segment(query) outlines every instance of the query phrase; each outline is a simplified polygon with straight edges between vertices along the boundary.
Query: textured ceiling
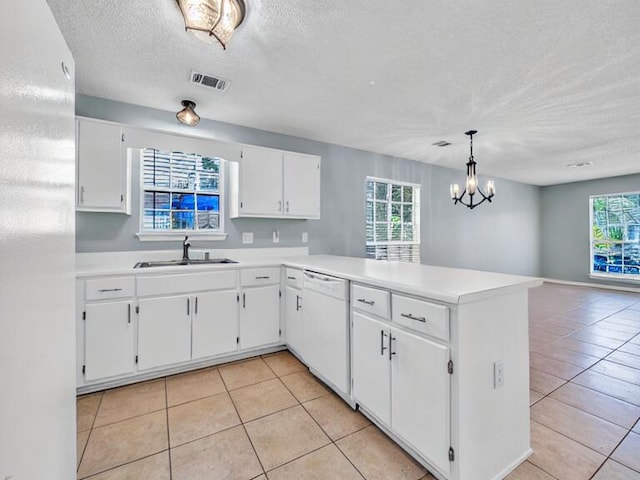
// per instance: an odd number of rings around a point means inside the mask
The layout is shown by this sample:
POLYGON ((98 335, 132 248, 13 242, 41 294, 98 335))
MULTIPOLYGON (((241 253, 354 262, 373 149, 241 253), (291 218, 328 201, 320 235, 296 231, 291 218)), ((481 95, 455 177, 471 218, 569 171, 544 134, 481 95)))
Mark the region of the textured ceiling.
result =
POLYGON ((480 177, 492 175, 537 185, 545 185, 640 172, 640 3, 636 0, 539 0, 534 2, 453 0, 299 0, 295 1, 247 0, 248 14, 226 49, 187 33, 175 0, 47 0, 75 57, 78 93, 176 112, 182 98, 194 99, 201 117, 462 169, 468 155, 468 141, 463 132, 472 128, 480 131, 473 141, 480 177), (187 83, 191 69, 231 80, 231 87, 225 94, 187 83), (567 164, 594 162, 586 168, 568 168, 567 164), (444 139, 453 145, 438 148, 431 144, 444 139))

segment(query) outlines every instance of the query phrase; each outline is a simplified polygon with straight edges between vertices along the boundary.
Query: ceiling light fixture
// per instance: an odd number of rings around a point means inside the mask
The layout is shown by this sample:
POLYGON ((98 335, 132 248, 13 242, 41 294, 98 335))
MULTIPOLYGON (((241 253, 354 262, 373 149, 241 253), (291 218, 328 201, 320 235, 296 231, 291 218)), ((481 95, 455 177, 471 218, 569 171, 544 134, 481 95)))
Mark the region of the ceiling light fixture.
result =
POLYGON ((495 193, 495 185, 493 180, 489 180, 486 185, 487 195, 483 193, 478 184, 478 180, 476 172, 476 163, 473 156, 473 135, 478 132, 475 130, 471 130, 464 133, 470 137, 470 155, 469 160, 466 165, 467 167, 466 189, 460 195, 459 184, 450 184, 450 191, 451 197, 454 201, 454 205, 459 203, 472 209, 486 201, 490 202, 495 193), (477 192, 482 198, 478 203, 474 203, 474 196, 477 192), (465 194, 469 197, 468 203, 463 200, 465 194))
POLYGON ((200 121, 200 117, 194 110, 196 105, 193 101, 189 100, 182 100, 181 104, 184 108, 178 112, 177 111, 176 117, 180 122, 186 125, 192 126, 196 126, 200 121))
POLYGON ((185 24, 185 30, 193 30, 199 32, 205 32, 210 36, 215 37, 225 49, 235 30, 243 21, 245 14, 246 8, 243 0, 176 0, 184 18, 185 24))

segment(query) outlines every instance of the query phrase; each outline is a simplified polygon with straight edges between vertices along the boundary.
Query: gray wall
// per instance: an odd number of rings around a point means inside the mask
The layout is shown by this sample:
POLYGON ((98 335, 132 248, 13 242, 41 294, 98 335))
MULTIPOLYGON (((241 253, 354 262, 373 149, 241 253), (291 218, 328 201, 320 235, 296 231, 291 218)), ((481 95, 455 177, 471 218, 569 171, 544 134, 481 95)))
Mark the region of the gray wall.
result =
POLYGON ((541 274, 545 277, 570 281, 597 283, 615 284, 615 282, 594 280, 589 279, 590 265, 590 244, 589 196, 594 195, 637 191, 640 190, 640 174, 544 187, 541 194, 543 219, 541 240, 542 266, 541 274))
MULTIPOLYGON (((493 202, 472 211, 454 204, 449 198, 449 183, 463 183, 465 158, 460 158, 461 170, 457 171, 414 161, 203 119, 196 128, 181 126, 173 113, 93 97, 77 96, 76 114, 136 126, 318 155, 322 156, 321 220, 224 219, 229 238, 222 242, 194 242, 195 248, 241 248, 241 232, 253 231, 255 241, 251 247, 302 246, 301 233, 309 232, 309 252, 356 256, 364 256, 365 246, 364 180, 368 175, 421 184, 421 263, 530 275, 540 275, 540 188, 496 178, 497 194, 493 202), (280 230, 280 244, 274 245, 271 240, 273 230, 280 230)), ((180 248, 179 242, 139 242, 134 235, 138 229, 138 169, 134 166, 132 215, 77 212, 77 252, 115 251, 180 248)))

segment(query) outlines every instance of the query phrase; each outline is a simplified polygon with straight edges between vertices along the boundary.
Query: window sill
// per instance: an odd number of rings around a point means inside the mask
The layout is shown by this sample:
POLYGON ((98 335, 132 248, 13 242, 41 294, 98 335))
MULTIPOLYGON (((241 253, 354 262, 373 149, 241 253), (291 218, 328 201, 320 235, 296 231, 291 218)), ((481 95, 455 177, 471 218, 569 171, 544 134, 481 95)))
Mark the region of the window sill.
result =
POLYGON ((228 235, 229 234, 220 232, 214 233, 192 232, 158 232, 156 233, 147 232, 143 233, 135 233, 138 240, 142 242, 153 241, 182 241, 186 235, 192 240, 213 241, 225 241, 228 235))
POLYGON ((590 279, 599 280, 605 280, 618 282, 623 283, 637 284, 640 283, 640 275, 622 274, 617 275, 617 274, 592 273, 588 275, 590 279))

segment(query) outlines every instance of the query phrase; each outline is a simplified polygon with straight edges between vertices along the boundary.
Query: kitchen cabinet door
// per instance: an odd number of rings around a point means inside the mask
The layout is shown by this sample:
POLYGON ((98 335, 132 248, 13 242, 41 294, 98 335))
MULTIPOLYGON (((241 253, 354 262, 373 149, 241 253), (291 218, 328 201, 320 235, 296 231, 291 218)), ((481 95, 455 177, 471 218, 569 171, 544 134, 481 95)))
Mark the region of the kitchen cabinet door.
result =
POLYGON ((90 211, 117 212, 130 214, 128 193, 129 181, 129 172, 127 156, 122 145, 122 133, 121 126, 113 124, 85 119, 77 119, 77 210, 90 211))
POLYGON ((103 378, 132 373, 135 367, 134 338, 134 324, 132 320, 132 301, 118 301, 116 302, 87 304, 85 310, 85 380, 89 381, 103 378))
POLYGON ((391 406, 390 381, 389 340, 389 327, 378 321, 354 311, 352 316, 353 320, 352 353, 352 373, 353 383, 352 390, 353 396, 357 403, 373 414, 386 425, 390 425, 391 406))
POLYGON ((283 212, 282 192, 282 152, 254 147, 243 147, 242 156, 239 167, 240 168, 239 185, 240 216, 282 216, 283 212))
POLYGON ((237 296, 236 290, 224 290, 221 291, 201 293, 193 296, 194 306, 192 325, 192 359, 212 356, 237 350, 238 323, 237 296))
POLYGON ((449 405, 450 391, 450 376, 447 369, 449 358, 449 351, 447 347, 410 333, 391 328, 392 341, 391 346, 393 352, 391 366, 391 403, 392 407, 391 424, 392 430, 444 472, 448 472, 450 467, 448 456, 450 415, 449 405))
POLYGON ((309 155, 285 152, 283 158, 284 212, 285 216, 311 218, 320 218, 320 157, 309 155))
POLYGON ((304 336, 303 313, 303 305, 302 292, 294 287, 287 286, 285 292, 285 332, 287 345, 298 355, 305 361, 304 336))
POLYGON ((262 287, 249 288, 242 290, 240 302, 240 349, 255 348, 280 342, 280 304, 279 285, 270 285, 262 287))
POLYGON ((190 360, 191 356, 191 317, 192 299, 188 296, 175 296, 158 298, 142 299, 139 302, 138 327, 138 369, 143 370, 173 364, 190 360))

